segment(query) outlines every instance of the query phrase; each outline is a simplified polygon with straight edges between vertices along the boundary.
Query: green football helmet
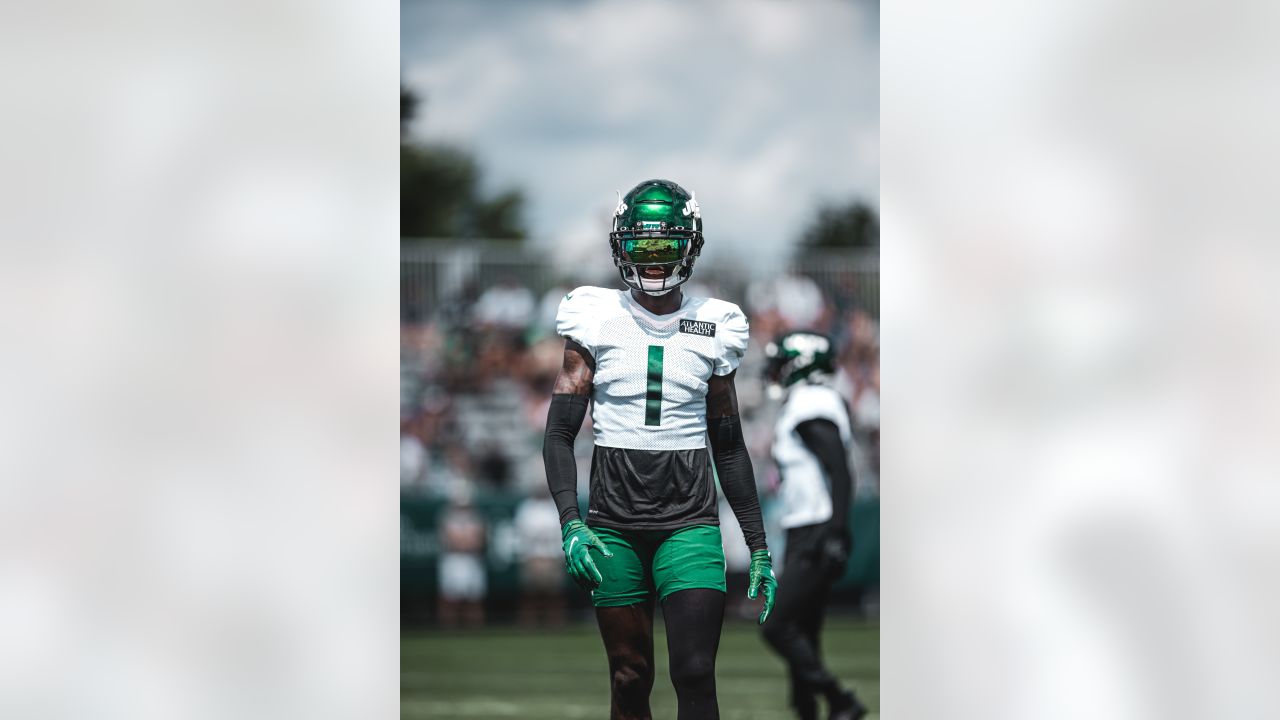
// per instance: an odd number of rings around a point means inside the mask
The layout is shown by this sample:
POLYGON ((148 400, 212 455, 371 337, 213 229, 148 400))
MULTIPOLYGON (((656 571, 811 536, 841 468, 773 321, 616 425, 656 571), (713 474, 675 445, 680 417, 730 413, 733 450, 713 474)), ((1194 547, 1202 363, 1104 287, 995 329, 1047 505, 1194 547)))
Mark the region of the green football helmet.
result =
POLYGON ((625 284, 633 289, 652 295, 664 295, 688 280, 703 244, 702 223, 695 195, 669 180, 647 180, 637 185, 625 195, 620 194, 609 238, 613 259, 625 284))
POLYGON ((771 389, 771 395, 776 395, 781 390, 802 381, 819 382, 833 377, 835 373, 834 347, 829 337, 820 333, 802 330, 789 332, 780 335, 765 347, 766 363, 764 372, 765 378, 771 389))

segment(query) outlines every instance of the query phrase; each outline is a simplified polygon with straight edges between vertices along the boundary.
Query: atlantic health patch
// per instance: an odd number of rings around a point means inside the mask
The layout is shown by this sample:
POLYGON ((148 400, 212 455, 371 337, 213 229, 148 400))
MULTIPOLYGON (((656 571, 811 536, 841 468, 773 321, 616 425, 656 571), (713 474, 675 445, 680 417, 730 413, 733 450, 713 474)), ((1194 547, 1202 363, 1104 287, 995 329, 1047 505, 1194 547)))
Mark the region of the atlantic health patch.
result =
POLYGON ((707 337, 714 337, 716 334, 716 323, 712 322, 686 319, 681 319, 679 323, 679 332, 697 335, 707 337))

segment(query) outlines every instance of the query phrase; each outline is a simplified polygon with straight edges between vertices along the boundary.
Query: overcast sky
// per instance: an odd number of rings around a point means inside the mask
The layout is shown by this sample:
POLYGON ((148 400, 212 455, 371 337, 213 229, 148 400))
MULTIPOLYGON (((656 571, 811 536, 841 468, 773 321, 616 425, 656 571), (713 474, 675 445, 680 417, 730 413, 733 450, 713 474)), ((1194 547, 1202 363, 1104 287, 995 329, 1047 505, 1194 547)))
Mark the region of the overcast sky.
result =
POLYGON ((761 264, 781 258, 820 201, 860 197, 878 206, 879 164, 878 8, 874 3, 855 0, 691 2, 474 1, 402 0, 401 25, 402 80, 427 100, 412 133, 418 138, 459 144, 474 152, 485 169, 487 189, 515 186, 524 189, 535 242, 559 241, 581 251, 603 250, 616 188, 625 191, 643 179, 665 176, 697 192, 705 222, 708 257, 745 246, 761 264))

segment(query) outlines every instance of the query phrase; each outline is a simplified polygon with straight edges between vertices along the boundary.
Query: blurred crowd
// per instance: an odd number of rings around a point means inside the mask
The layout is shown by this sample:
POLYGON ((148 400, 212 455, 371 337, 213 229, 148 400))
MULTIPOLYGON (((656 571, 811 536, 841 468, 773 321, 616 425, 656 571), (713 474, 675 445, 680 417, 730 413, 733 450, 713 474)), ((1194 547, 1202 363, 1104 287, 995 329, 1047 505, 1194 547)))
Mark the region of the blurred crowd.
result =
MULTIPOLYGON (((518 502, 514 523, 521 571, 521 618, 555 624, 564 620, 558 515, 547 492, 541 456, 542 435, 553 383, 562 361, 564 341, 556 335, 554 321, 560 300, 579 283, 565 282, 538 294, 513 276, 484 287, 467 286, 434 309, 406 314, 401 330, 401 495, 444 500, 440 523, 440 621, 447 625, 483 622, 485 535, 482 518, 474 509, 475 496, 498 496, 518 502)), ((764 281, 735 285, 687 283, 685 294, 717 297, 739 303, 750 318, 751 343, 737 375, 739 404, 768 526, 778 478, 769 454, 776 404, 767 397, 761 378, 764 346, 779 333, 800 327, 831 334, 839 351, 837 386, 848 402, 855 425, 856 446, 851 458, 857 473, 857 494, 876 494, 878 486, 879 424, 879 342, 877 321, 847 285, 838 281, 823 286, 801 274, 786 274, 764 281)), ((746 570, 748 559, 736 522, 723 501, 721 519, 731 583, 746 570)), ((586 497, 593 434, 589 415, 577 442, 580 499, 586 497)))

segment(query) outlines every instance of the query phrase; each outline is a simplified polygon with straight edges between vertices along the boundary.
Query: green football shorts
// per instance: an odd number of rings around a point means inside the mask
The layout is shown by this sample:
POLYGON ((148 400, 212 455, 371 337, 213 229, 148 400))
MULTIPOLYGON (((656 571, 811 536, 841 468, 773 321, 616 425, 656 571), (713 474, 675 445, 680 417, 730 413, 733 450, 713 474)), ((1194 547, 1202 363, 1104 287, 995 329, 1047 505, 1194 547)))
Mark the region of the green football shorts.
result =
POLYGON ((602 576, 601 585, 591 594, 595 607, 613 607, 630 605, 646 601, 656 593, 660 601, 675 591, 699 588, 726 591, 725 562, 719 527, 710 525, 697 525, 674 530, 627 531, 595 526, 591 528, 614 555, 611 559, 594 552, 593 559, 602 576))

